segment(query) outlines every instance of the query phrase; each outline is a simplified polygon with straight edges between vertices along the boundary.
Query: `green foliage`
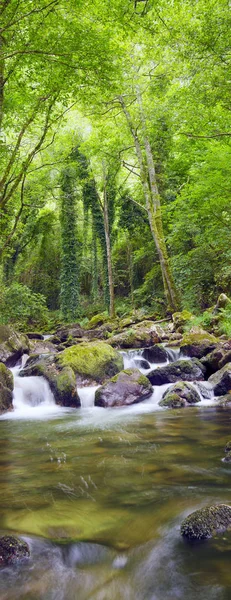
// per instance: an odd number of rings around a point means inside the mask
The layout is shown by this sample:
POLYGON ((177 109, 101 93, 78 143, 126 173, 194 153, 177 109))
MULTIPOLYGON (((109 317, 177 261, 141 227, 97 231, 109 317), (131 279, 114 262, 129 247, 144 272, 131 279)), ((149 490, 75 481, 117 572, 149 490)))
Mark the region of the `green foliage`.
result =
POLYGON ((34 293, 26 286, 18 283, 14 283, 7 287, 2 287, 0 295, 0 322, 3 324, 15 324, 17 327, 22 328, 35 326, 40 328, 46 326, 48 322, 48 312, 45 299, 43 295, 34 293))
POLYGON ((220 313, 219 323, 218 328, 219 326, 219 332, 228 336, 229 337, 231 337, 231 303, 229 303, 226 308, 219 311, 220 313))
POLYGON ((191 330, 190 329, 193 327, 199 327, 203 329, 207 330, 213 329, 214 320, 214 316, 212 312, 213 311, 204 311, 201 315, 195 316, 194 316, 185 324, 184 329, 186 332, 191 330))

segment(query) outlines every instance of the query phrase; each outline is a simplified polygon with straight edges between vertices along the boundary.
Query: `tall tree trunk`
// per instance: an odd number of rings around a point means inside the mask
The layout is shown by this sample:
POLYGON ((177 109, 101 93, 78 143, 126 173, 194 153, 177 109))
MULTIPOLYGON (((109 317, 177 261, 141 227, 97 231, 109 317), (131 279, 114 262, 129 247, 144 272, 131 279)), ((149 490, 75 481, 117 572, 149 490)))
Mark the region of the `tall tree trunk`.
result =
POLYGON ((3 108, 4 96, 4 57, 3 59, 4 51, 4 41, 2 36, 0 34, 0 135, 2 130, 3 114, 4 106, 3 108))
POLYGON ((160 198, 156 179, 155 168, 150 143, 146 131, 146 126, 144 113, 140 101, 141 99, 138 95, 137 99, 139 106, 142 125, 143 141, 145 149, 145 161, 142 151, 141 143, 129 112, 124 101, 123 96, 120 96, 119 99, 130 131, 133 137, 140 170, 141 181, 144 194, 151 232, 154 240, 158 255, 161 268, 164 289, 169 309, 173 311, 178 309, 177 293, 172 275, 164 236, 161 211, 160 198))
POLYGON ((108 278, 109 290, 109 297, 110 303, 109 307, 110 317, 113 318, 115 317, 114 289, 113 271, 112 266, 111 254, 110 233, 109 225, 108 206, 107 197, 106 180, 105 176, 104 186, 103 209, 103 213, 105 233, 106 246, 107 256, 108 278))

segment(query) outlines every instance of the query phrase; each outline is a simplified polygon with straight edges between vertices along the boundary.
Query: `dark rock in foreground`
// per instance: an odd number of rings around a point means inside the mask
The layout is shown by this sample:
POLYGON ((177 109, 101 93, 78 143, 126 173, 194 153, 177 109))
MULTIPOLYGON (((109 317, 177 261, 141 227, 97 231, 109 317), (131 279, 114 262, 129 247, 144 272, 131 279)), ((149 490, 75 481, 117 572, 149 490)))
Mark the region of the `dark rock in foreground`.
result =
POLYGON ((28 338, 24 335, 13 330, 10 326, 6 325, 0 325, 0 361, 8 366, 14 366, 19 358, 25 353, 29 351, 29 342, 28 338))
POLYGON ((224 395, 231 390, 231 363, 228 363, 218 371, 211 376, 210 376, 208 381, 213 385, 214 391, 215 396, 220 396, 224 395))
POLYGON ((184 382, 179 382, 168 389, 164 394, 162 399, 159 403, 160 406, 165 406, 171 408, 181 408, 185 406, 195 404, 199 402, 200 398, 199 394, 192 385, 184 382))
POLYGON ((21 560, 26 559, 30 556, 30 552, 28 544, 22 540, 16 537, 12 536, 4 536, 0 538, 0 565, 2 566, 14 564, 21 560))
POLYGON ((231 507, 221 503, 220 505, 210 506, 197 510, 189 515, 183 522, 181 526, 181 535, 190 540, 199 540, 208 539, 231 528, 231 507))
POLYGON ((200 361, 195 358, 191 360, 180 360, 159 368, 152 370, 147 376, 153 385, 162 385, 168 383, 176 383, 178 380, 183 381, 189 381, 204 380, 204 368, 200 361))
POLYGON ((141 402, 151 396, 153 389, 147 377, 141 374, 141 372, 137 369, 128 369, 123 371, 122 371, 98 389, 95 395, 95 405, 103 407, 128 406, 135 403, 141 402))
POLYGON ((14 385, 13 380, 13 376, 10 370, 2 363, 0 363, 0 414, 1 414, 10 410, 13 408, 13 389, 14 385))

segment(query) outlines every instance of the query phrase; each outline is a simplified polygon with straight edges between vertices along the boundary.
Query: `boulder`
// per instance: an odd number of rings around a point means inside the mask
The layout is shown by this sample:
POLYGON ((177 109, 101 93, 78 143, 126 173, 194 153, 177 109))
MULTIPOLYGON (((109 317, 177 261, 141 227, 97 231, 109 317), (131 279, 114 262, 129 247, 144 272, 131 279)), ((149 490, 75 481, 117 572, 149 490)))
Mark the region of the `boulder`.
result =
POLYGON ((150 397, 153 391, 152 386, 146 376, 145 376, 137 369, 128 369, 120 372, 102 386, 96 390, 95 397, 95 406, 108 407, 128 406, 132 404, 140 402, 150 397))
POLYGON ((220 396, 216 404, 216 407, 225 408, 229 409, 231 406, 231 393, 227 394, 223 396, 220 396))
POLYGON ((50 356, 33 356, 29 358, 24 369, 19 372, 20 377, 33 376, 41 376, 45 377, 49 384, 54 396, 56 404, 66 407, 77 408, 81 406, 76 386, 76 377, 74 372, 70 366, 61 366, 57 364, 54 354, 50 356))
POLYGON ((142 359, 135 358, 134 361, 135 364, 138 369, 142 368, 143 369, 148 369, 146 370, 150 369, 150 365, 148 361, 141 358, 142 359))
POLYGON ((102 383, 106 379, 116 375, 119 371, 123 369, 123 359, 120 353, 105 342, 101 341, 96 342, 89 342, 81 343, 77 345, 66 349, 57 355, 56 359, 59 366, 64 367, 71 367, 76 375, 85 380, 94 381, 102 383))
POLYGON ((158 364, 159 363, 167 362, 168 358, 168 354, 165 348, 161 345, 157 344, 149 348, 144 349, 143 353, 142 354, 143 357, 150 362, 158 364))
POLYGON ((58 348, 57 345, 53 344, 50 340, 31 340, 30 343, 30 352, 33 354, 41 355, 46 354, 54 354, 58 352, 58 348))
POLYGON ((222 462, 225 462, 230 463, 231 461, 231 451, 230 451, 228 452, 227 452, 225 456, 222 460, 222 462))
POLYGON ((181 311, 183 312, 179 312, 173 313, 172 318, 175 331, 176 330, 180 329, 182 332, 184 327, 193 317, 192 313, 186 310, 181 311))
POLYGON ((184 406, 195 404, 200 402, 200 396, 194 387, 188 383, 184 382, 179 382, 166 390, 161 401, 159 403, 160 406, 164 406, 172 408, 180 408, 184 406))
POLYGON ((195 332, 195 327, 192 331, 184 335, 182 341, 180 345, 181 354, 192 357, 200 358, 213 351, 217 344, 217 339, 216 337, 201 329, 199 332, 195 332))
POLYGON ((129 328, 124 331, 109 338, 108 342, 111 346, 121 348, 136 348, 149 347, 155 344, 168 337, 165 330, 161 327, 150 321, 144 321, 139 323, 131 328, 129 328))
POLYGON ((24 541, 14 536, 4 536, 0 538, 0 565, 2 566, 11 565, 17 563, 18 561, 27 559, 30 555, 29 545, 24 541))
POLYGON ((208 381, 212 384, 214 391, 215 396, 220 396, 224 395, 231 390, 231 362, 229 363, 228 363, 221 369, 209 377, 208 381))
POLYGON ((74 338, 82 338, 85 334, 85 332, 83 328, 77 323, 78 324, 74 324, 60 328, 56 331, 55 336, 59 338, 61 342, 65 342, 69 339, 74 338))
MULTIPOLYGON (((202 364, 206 367, 206 372, 207 378, 221 368, 224 365, 220 365, 220 364, 222 360, 225 355, 225 350, 221 347, 217 347, 211 352, 205 356, 201 359, 202 364)), ((231 355, 230 358, 231 360, 231 355)), ((230 361, 225 361, 228 362, 230 361)))
POLYGON ((0 361, 9 366, 14 366, 23 353, 27 353, 29 350, 29 342, 28 338, 24 335, 13 330, 10 326, 6 325, 0 325, 0 361))
POLYGON ((102 325, 107 322, 108 322, 109 319, 107 314, 101 313, 103 314, 98 314, 92 317, 88 322, 86 326, 87 329, 94 329, 102 325))
POLYGON ((155 369, 151 371, 147 374, 148 379, 151 381, 152 385, 162 385, 168 383, 174 383, 178 381, 195 381, 204 379, 204 368, 200 361, 195 358, 191 360, 179 360, 162 367, 155 369))
POLYGON ((228 441, 224 449, 225 453, 231 452, 231 441, 228 441))
POLYGON ((12 409, 13 407, 13 387, 14 389, 13 375, 9 369, 2 363, 0 363, 0 415, 12 409))
POLYGON ((208 400, 212 398, 213 396, 213 391, 212 387, 208 382, 204 383, 204 384, 199 381, 197 383, 197 388, 198 388, 200 393, 203 398, 208 400))
POLYGON ((231 527, 231 507, 221 503, 220 505, 208 506, 191 513, 183 522, 181 526, 181 535, 190 540, 201 540, 210 538, 216 536, 217 534, 225 531, 231 527))
POLYGON ((224 349, 223 350, 223 355, 220 360, 219 363, 218 368, 220 369, 226 365, 227 363, 231 362, 231 350, 227 351, 226 353, 224 349))

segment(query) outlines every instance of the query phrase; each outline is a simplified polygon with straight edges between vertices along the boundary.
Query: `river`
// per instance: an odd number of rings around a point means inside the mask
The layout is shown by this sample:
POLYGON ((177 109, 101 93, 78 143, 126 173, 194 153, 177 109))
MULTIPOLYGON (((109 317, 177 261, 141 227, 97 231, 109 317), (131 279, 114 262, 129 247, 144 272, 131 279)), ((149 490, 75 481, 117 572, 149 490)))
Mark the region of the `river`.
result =
MULTIPOLYGON (((1 569, 0 586, 0 600, 186 600, 231 600, 231 533, 197 545, 188 544, 180 537, 180 525, 184 517, 195 509, 210 503, 231 503, 231 465, 222 462, 225 444, 231 438, 230 429, 231 418, 229 410, 217 409, 213 401, 203 401, 200 405, 179 410, 159 409, 157 402, 161 390, 156 391, 151 399, 129 408, 119 409, 101 409, 92 406, 93 390, 86 388, 81 390, 82 408, 78 410, 57 407, 43 378, 23 378, 20 385, 15 369, 15 383, 19 385, 15 395, 15 410, 0 419, 1 534, 16 533, 30 544, 31 560, 18 566, 1 569)), ((131 353, 124 357, 126 366, 133 361, 131 353)))

